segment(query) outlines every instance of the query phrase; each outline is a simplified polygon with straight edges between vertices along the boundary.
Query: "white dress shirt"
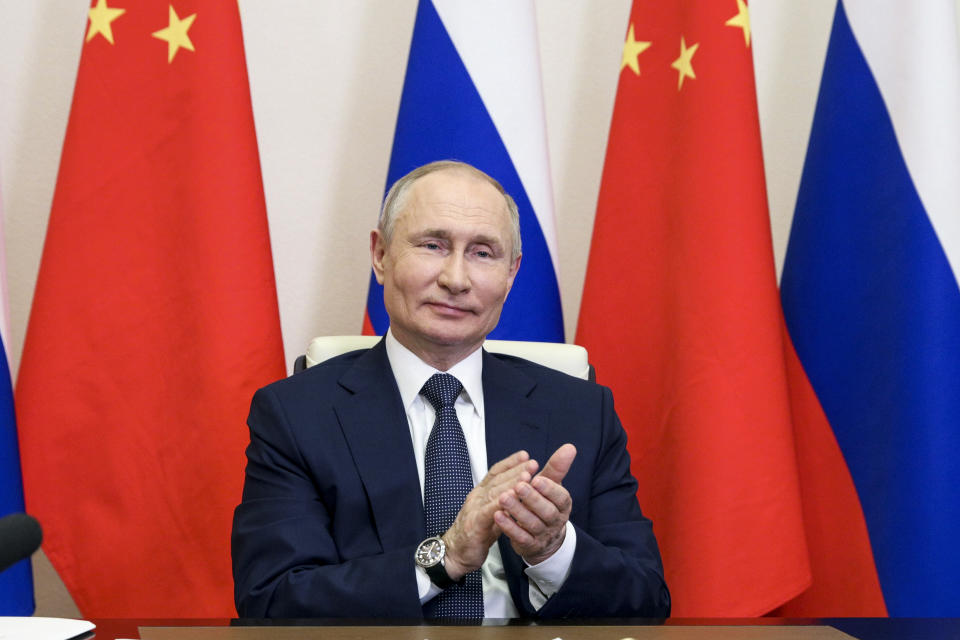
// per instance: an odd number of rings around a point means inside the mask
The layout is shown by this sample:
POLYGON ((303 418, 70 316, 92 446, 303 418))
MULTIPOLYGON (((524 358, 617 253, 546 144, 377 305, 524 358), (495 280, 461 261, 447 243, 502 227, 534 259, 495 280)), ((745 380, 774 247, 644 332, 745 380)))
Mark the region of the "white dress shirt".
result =
MULTIPOLYGON (((391 368, 397 383, 408 420, 419 477, 422 498, 424 482, 424 460, 426 444, 434 424, 436 413, 432 405, 419 394, 426 380, 439 371, 421 360, 396 340, 388 329, 386 337, 386 349, 391 368)), ((482 350, 478 349, 446 371, 460 381, 464 388, 455 403, 455 409, 465 437, 470 459, 474 486, 484 478, 488 470, 486 447, 482 379, 482 350)), ((525 572, 529 580, 529 599, 537 610, 562 586, 568 576, 576 545, 576 532, 568 521, 563 544, 550 558, 536 565, 528 565, 525 572)), ((510 595, 498 544, 493 543, 481 568, 484 599, 484 615, 488 618, 512 618, 518 616, 518 610, 510 595)), ((417 566, 417 580, 420 600, 422 604, 443 591, 432 583, 424 570, 417 566)))

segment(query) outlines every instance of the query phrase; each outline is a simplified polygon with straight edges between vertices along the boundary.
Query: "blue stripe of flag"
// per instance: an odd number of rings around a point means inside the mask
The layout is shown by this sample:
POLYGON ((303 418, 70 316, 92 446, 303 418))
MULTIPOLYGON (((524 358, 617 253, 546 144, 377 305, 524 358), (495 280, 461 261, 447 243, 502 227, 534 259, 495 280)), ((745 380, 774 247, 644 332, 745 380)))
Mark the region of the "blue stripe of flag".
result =
MULTIPOLYGON (((4 347, 0 341, 0 516, 24 511, 24 499, 13 398, 10 373, 4 347)), ((17 563, 0 574, 0 615, 15 615, 20 616, 31 615, 34 610, 34 600, 32 576, 30 561, 26 559, 17 563)))

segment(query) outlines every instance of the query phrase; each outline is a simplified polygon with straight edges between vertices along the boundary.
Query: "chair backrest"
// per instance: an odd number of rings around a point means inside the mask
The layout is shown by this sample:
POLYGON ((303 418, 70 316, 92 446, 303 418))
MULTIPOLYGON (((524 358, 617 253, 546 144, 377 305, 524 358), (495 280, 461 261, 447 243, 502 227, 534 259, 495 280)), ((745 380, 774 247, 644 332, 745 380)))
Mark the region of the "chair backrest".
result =
MULTIPOLYGON (((532 342, 500 340, 486 340, 483 347, 491 352, 517 356, 586 380, 593 380, 593 370, 589 363, 586 349, 580 346, 561 343, 532 342)), ((314 338, 309 344, 305 355, 298 358, 294 368, 295 373, 335 356, 351 351, 373 347, 381 338, 376 336, 326 336, 314 338)))

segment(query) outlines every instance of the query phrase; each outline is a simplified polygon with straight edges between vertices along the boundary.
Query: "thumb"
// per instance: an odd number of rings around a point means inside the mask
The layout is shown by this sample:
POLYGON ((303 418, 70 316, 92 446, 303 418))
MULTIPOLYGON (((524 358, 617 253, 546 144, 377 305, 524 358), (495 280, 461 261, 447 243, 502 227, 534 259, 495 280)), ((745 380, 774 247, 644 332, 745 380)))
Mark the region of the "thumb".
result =
POLYGON ((568 472, 577 453, 577 451, 574 445, 568 443, 563 445, 555 451, 539 474, 559 484, 560 484, 568 472))

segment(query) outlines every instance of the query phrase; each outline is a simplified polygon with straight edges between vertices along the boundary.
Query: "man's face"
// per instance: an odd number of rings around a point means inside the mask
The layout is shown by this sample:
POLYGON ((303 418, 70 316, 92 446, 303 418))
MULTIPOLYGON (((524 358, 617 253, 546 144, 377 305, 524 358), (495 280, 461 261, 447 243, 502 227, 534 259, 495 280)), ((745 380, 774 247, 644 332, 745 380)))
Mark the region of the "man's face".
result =
POLYGON ((511 261, 512 239, 510 218, 503 196, 489 183, 464 171, 447 168, 419 178, 408 190, 404 204, 395 221, 389 245, 377 230, 371 234, 372 265, 378 281, 384 286, 384 303, 390 318, 392 332, 398 341, 427 362, 440 369, 448 368, 480 346, 488 333, 495 327, 519 266, 520 258, 511 261))

